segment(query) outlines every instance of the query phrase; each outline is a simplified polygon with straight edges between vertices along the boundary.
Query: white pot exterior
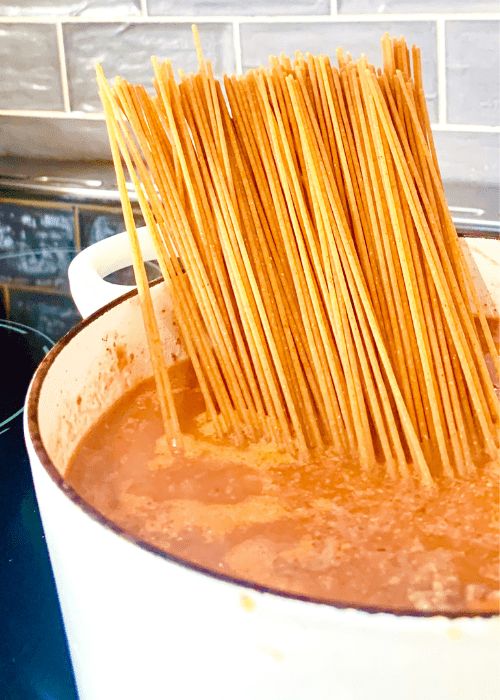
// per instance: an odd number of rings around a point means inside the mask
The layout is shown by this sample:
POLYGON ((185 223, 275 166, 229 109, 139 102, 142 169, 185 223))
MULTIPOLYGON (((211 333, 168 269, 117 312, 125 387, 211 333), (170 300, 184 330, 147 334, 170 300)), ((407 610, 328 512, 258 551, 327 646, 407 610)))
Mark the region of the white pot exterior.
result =
MULTIPOLYGON (((64 619, 80 700, 413 700, 497 700, 500 696, 500 622, 498 617, 459 618, 402 616, 348 609, 283 596, 209 575, 181 563, 120 533, 78 498, 63 481, 67 461, 84 432, 127 389, 151 374, 138 302, 135 292, 110 304, 65 337, 48 355, 32 380, 25 413, 25 433, 38 500, 64 619)), ((153 286, 155 303, 169 351, 180 351, 171 329, 170 312, 162 283, 153 286)))

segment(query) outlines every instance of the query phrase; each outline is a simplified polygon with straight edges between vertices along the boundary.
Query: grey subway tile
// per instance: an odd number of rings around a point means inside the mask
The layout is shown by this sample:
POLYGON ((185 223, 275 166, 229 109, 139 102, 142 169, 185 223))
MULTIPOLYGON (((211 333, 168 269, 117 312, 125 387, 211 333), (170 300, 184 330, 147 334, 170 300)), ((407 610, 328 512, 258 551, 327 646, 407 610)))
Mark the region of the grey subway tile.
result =
POLYGON ((7 0, 0 0, 0 16, 22 16, 41 17, 70 16, 117 17, 136 15, 140 15, 140 0, 31 0, 27 2, 7 0))
MULTIPOLYGON (((198 63, 190 24, 114 24, 75 24, 65 26, 65 42, 72 109, 90 112, 102 111, 95 78, 95 63, 100 62, 108 79, 113 79, 117 74, 132 82, 150 85, 153 74, 151 56, 156 55, 159 60, 170 58, 175 71, 180 68, 187 72, 197 70, 198 63)), ((206 23, 198 27, 201 42, 205 57, 211 60, 215 74, 220 75, 223 71, 234 72, 234 53, 232 25, 225 23, 206 23)))
POLYGON ((105 123, 101 121, 77 119, 10 117, 0 116, 0 156, 14 155, 19 157, 36 158, 50 158, 58 160, 110 160, 111 156, 105 123))
POLYGON ((500 147, 500 134, 489 133, 455 132, 435 131, 434 138, 442 177, 445 182, 467 182, 498 186, 500 182, 500 165, 499 161, 500 147))
POLYGON ((499 52, 500 44, 499 37, 500 23, 496 21, 478 21, 473 22, 461 21, 446 21, 446 62, 447 96, 447 122, 455 124, 475 124, 496 126, 499 122, 500 112, 500 86, 499 73, 500 67, 499 52))
POLYGON ((279 55, 282 51, 293 58, 295 51, 328 54, 336 64, 335 50, 340 45, 356 59, 364 52, 369 60, 377 66, 382 66, 382 54, 380 40, 387 30, 391 36, 405 36, 409 45, 414 43, 421 48, 424 87, 431 121, 436 121, 438 112, 437 51, 436 26, 433 21, 410 21, 408 22, 372 22, 340 23, 336 22, 312 23, 282 23, 270 24, 250 23, 241 26, 242 65, 244 71, 262 64, 267 65, 269 55, 279 55))
POLYGON ((0 27, 0 85, 1 105, 3 109, 48 110, 63 110, 63 103, 59 57, 55 26, 31 23, 2 23, 0 27))
POLYGON ((148 12, 151 16, 172 15, 203 15, 207 16, 222 15, 245 16, 300 15, 325 15, 330 14, 330 0, 249 0, 245 2, 238 0, 185 0, 180 8, 179 0, 147 0, 148 12))
POLYGON ((473 3, 468 0, 347 0, 338 0, 338 14, 364 14, 431 13, 448 13, 457 12, 464 13, 491 12, 498 12, 499 6, 497 0, 478 0, 473 3))

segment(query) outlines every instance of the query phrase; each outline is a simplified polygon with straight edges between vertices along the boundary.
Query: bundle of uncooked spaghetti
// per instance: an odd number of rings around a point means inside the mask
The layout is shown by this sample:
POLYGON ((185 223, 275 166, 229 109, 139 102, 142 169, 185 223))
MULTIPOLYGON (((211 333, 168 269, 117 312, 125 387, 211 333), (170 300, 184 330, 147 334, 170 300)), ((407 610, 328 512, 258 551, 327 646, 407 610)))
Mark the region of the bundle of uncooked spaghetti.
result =
POLYGON ((498 365, 497 352, 450 217, 440 177, 422 85, 419 49, 412 47, 411 56, 404 40, 382 38, 384 68, 376 70, 364 57, 354 61, 337 49, 338 69, 324 56, 271 57, 269 67, 250 71, 244 76, 224 76, 224 89, 214 78, 210 61, 204 61, 195 27, 200 72, 175 79, 171 65, 153 59, 156 96, 119 78, 111 88, 98 68, 98 77, 127 227, 135 254, 136 275, 168 438, 181 439, 125 182, 122 160, 128 169, 172 299, 178 324, 205 398, 207 412, 220 438, 230 435, 237 442, 265 439, 300 459, 328 451, 355 459, 367 470, 385 469, 390 476, 414 474, 426 485, 436 476, 471 475, 478 460, 494 458, 499 422, 498 402, 485 354, 498 365))

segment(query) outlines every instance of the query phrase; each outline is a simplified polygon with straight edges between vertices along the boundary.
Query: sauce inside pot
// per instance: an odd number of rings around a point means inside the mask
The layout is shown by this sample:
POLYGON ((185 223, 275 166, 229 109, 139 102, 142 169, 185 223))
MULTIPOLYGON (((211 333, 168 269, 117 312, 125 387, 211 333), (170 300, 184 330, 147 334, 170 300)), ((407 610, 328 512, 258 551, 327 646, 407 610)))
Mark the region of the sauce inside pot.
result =
POLYGON ((367 477, 352 465, 331 457, 301 465, 261 443, 244 449, 216 444, 205 416, 203 400, 189 364, 180 362, 173 370, 177 407, 186 441, 184 454, 172 456, 165 446, 161 416, 153 381, 146 381, 124 396, 81 442, 67 473, 67 480, 77 493, 112 521, 135 536, 167 552, 223 574, 294 594, 357 606, 401 610, 490 613, 499 611, 499 477, 497 464, 484 464, 473 478, 440 480, 432 492, 403 481, 395 482, 367 477))

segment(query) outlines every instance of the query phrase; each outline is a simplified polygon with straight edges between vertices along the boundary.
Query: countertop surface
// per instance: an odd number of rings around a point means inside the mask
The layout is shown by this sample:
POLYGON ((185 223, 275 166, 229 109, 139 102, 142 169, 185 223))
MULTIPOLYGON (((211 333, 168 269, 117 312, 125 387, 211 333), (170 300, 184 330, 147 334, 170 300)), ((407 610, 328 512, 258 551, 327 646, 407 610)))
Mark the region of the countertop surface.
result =
POLYGON ((2 362, 0 366, 0 385, 2 389, 0 406, 0 699, 5 700, 77 700, 76 693, 58 600, 34 491, 30 467, 23 436, 22 407, 29 382, 35 368, 51 345, 51 341, 29 328, 0 319, 0 342, 2 362))
MULTIPOLYGON (((55 196, 71 199, 81 199, 97 202, 119 203, 119 198, 114 170, 112 163, 104 161, 81 162, 24 159, 22 158, 5 156, 0 158, 0 190, 9 190, 41 196, 55 196)), ((446 182, 444 186, 451 212, 458 230, 465 232, 483 227, 485 231, 496 235, 500 233, 499 214, 499 184, 482 184, 467 182, 446 182)), ((131 201, 136 202, 136 196, 129 182, 131 201)))

